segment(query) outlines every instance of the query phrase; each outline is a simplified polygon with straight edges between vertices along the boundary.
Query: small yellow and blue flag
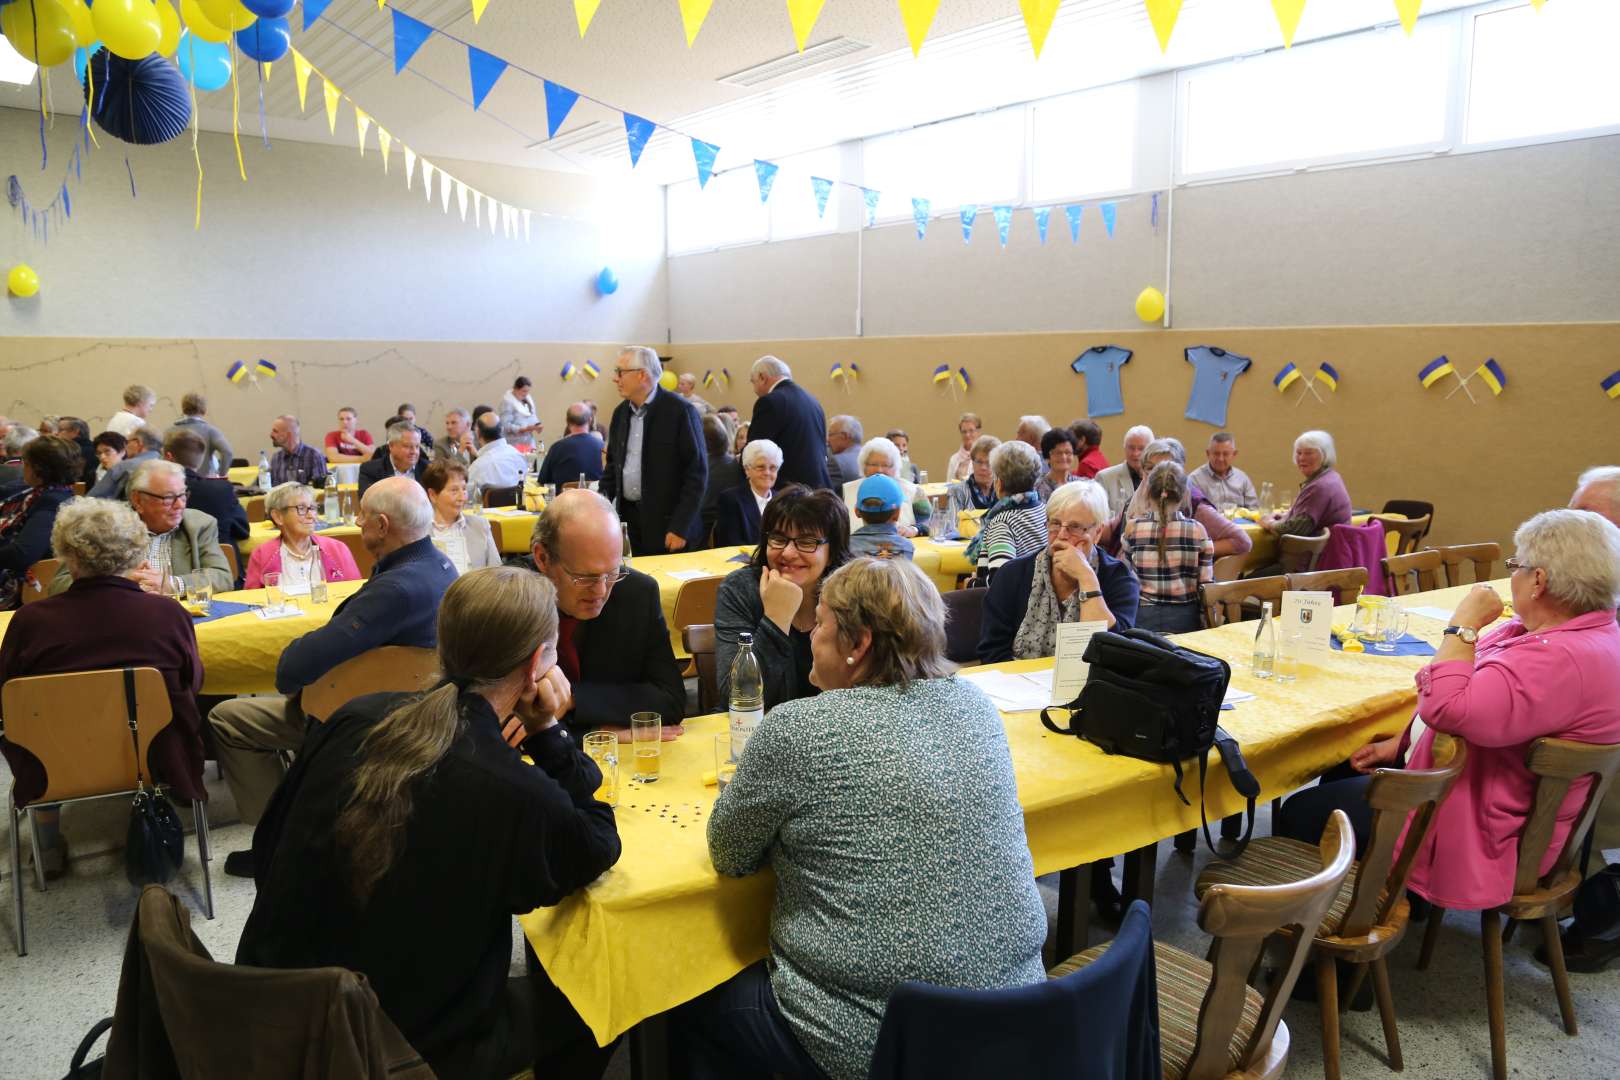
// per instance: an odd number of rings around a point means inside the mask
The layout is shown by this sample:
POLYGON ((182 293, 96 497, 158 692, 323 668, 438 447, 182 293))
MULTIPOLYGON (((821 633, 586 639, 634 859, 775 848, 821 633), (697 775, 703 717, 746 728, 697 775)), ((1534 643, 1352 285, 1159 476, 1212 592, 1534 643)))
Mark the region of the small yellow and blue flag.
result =
POLYGON ((702 385, 706 388, 712 388, 716 383, 715 372, 711 369, 707 369, 702 380, 702 385))
POLYGON ((267 378, 274 378, 279 374, 276 365, 265 359, 261 358, 256 361, 255 370, 255 375, 261 375, 267 378))
POLYGON ((1330 364, 1322 362, 1313 378, 1325 385, 1331 391, 1335 391, 1338 384, 1338 373, 1330 364))
POLYGON ((560 371, 560 376, 563 381, 571 381, 574 376, 578 373, 578 368, 571 362, 565 362, 560 371))
POLYGON ((1487 360, 1473 373, 1480 377, 1494 395, 1501 395, 1507 383, 1506 374, 1497 362, 1492 358, 1487 360))
POLYGON ((729 388, 731 377, 729 369, 722 368, 719 377, 720 385, 724 388, 729 388))
POLYGON ((1283 392, 1294 382, 1303 377, 1294 363, 1289 362, 1274 376, 1273 383, 1279 393, 1283 392))
POLYGON ((846 369, 846 381, 858 381, 859 375, 859 369, 858 364, 851 362, 846 369))
POLYGON ((1429 388, 1446 376, 1455 374, 1453 367, 1446 356, 1442 355, 1429 363, 1420 370, 1418 377, 1424 388, 1429 388))
POLYGON ((942 383, 950 380, 952 376, 949 364, 941 364, 934 369, 932 378, 935 383, 942 383))
POLYGON ((845 370, 843 366, 840 362, 835 362, 831 365, 830 372, 830 376, 834 381, 845 377, 845 370))
POLYGON ((955 375, 955 382, 957 387, 964 392, 968 390, 971 384, 971 379, 965 367, 959 367, 955 375))
POLYGON ((230 382, 235 383, 242 381, 246 376, 248 372, 247 364, 239 360, 232 363, 228 369, 227 373, 227 377, 230 382))
POLYGON ((1617 370, 1601 381, 1600 385, 1610 399, 1620 399, 1620 370, 1617 370))
POLYGON ((595 380, 600 374, 600 368, 594 361, 588 360, 583 363, 582 371, 588 377, 595 380))

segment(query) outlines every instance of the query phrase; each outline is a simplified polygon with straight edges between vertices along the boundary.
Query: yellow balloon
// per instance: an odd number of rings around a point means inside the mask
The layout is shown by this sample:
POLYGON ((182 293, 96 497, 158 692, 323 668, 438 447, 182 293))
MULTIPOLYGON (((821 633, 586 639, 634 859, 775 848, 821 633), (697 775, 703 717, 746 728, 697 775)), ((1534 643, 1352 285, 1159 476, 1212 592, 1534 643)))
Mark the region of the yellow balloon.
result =
POLYGON ((230 37, 230 31, 221 28, 212 22, 196 0, 181 0, 180 10, 184 24, 198 39, 216 43, 223 43, 230 37))
POLYGON ((14 1, 0 8, 0 30, 18 53, 42 66, 48 67, 62 63, 70 58, 77 44, 72 19, 66 7, 53 3, 30 3, 14 1))
POLYGON ((87 47, 96 40, 91 12, 84 0, 57 0, 67 12, 74 31, 76 46, 87 47))
POLYGON ((150 55, 157 49, 162 37, 162 22, 153 0, 98 0, 92 11, 96 34, 113 54, 127 59, 138 60, 150 55))
POLYGON ((251 25, 257 19, 256 15, 237 0, 198 0, 208 19, 217 27, 227 28, 233 31, 244 29, 251 25))
POLYGON ((661 388, 665 390, 674 390, 678 384, 678 378, 674 372, 669 370, 664 370, 661 375, 658 381, 661 388))
POLYGON ((40 283, 37 273, 27 264, 17 264, 10 269, 8 276, 8 288, 13 295, 24 298, 33 296, 37 293, 40 283))
POLYGON ((162 30, 157 52, 165 56, 173 56, 177 48, 181 26, 179 16, 170 0, 153 0, 161 22, 162 30))
POLYGON ((1164 314, 1166 306, 1165 297, 1159 289, 1150 286, 1142 290, 1135 302, 1135 312, 1143 322, 1156 322, 1161 320, 1164 314))

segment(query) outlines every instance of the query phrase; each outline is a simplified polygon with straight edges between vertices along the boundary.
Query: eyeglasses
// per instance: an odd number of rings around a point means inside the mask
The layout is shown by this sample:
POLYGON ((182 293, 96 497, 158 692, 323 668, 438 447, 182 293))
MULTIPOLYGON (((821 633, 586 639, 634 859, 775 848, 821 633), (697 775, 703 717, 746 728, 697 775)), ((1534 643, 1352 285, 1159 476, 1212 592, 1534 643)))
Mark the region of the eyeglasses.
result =
POLYGON ((1084 524, 1076 522, 1061 522, 1049 519, 1047 526, 1049 531, 1055 533, 1068 533, 1076 535, 1083 535, 1098 526, 1092 524, 1084 524))
POLYGON ((312 518, 316 515, 316 507, 312 504, 303 503, 279 508, 283 513, 296 513, 298 516, 312 518))
POLYGON ((799 552, 805 554, 813 554, 819 548, 830 543, 826 538, 808 536, 788 537, 781 534, 773 533, 766 535, 765 540, 768 548, 777 551, 784 550, 790 543, 799 552))
POLYGON ((1505 559, 1505 565, 1510 573, 1515 573, 1522 569, 1536 569, 1516 556, 1505 559))
POLYGON ((599 574, 579 574, 572 571, 563 564, 559 563, 564 573, 577 588, 595 588, 602 585, 609 587, 624 579, 628 573, 628 568, 622 564, 611 572, 599 574))
POLYGON ((614 373, 615 377, 622 377, 628 374, 634 374, 642 372, 645 369, 639 368, 628 368, 614 367, 614 373))
POLYGON ((162 503, 166 508, 186 501, 188 493, 184 491, 171 495, 164 495, 136 488, 136 493, 148 498, 162 503))

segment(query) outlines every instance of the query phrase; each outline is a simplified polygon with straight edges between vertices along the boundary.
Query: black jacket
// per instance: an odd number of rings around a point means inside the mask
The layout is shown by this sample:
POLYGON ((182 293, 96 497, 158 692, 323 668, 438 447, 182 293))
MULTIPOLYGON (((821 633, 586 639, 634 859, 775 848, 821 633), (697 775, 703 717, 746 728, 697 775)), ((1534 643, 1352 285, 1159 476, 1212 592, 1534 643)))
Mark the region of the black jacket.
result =
POLYGON ((746 478, 739 459, 731 454, 719 456, 710 456, 708 463, 709 470, 706 489, 702 505, 702 530, 706 539, 713 532, 718 515, 719 498, 730 489, 744 483, 746 478))
MULTIPOLYGON (((392 477, 394 473, 394 465, 384 446, 381 455, 361 464, 358 471, 358 495, 362 497, 368 488, 375 482, 392 477)), ((420 454, 413 471, 414 478, 420 483, 428 465, 428 454, 420 454)))
POLYGON ((576 623, 573 640, 580 661, 580 678, 573 686, 575 710, 564 718, 577 735, 603 725, 628 726, 631 713, 646 710, 659 713, 665 724, 678 724, 684 717, 685 687, 672 647, 656 580, 632 569, 625 579, 617 583, 598 617, 576 623))
MULTIPOLYGON (((658 390, 646 405, 641 460, 641 497, 635 507, 620 506, 620 516, 629 520, 632 512, 643 542, 638 554, 664 553, 663 535, 670 532, 684 537, 691 548, 702 542, 701 506, 707 481, 707 457, 697 409, 672 392, 658 390)), ((612 414, 608 443, 608 460, 600 482, 600 493, 617 502, 623 491, 623 470, 629 439, 632 407, 628 401, 621 401, 612 414)))
POLYGON ((514 915, 553 905, 594 880, 618 860, 620 845, 611 808, 593 799, 601 774, 559 725, 511 749, 502 738, 500 720, 481 696, 463 691, 458 701, 465 726, 439 764, 415 781, 401 850, 363 908, 354 901, 347 879, 348 862, 333 825, 349 796, 362 741, 407 694, 362 695, 312 729, 253 835, 258 895, 241 937, 236 963, 275 968, 345 967, 367 976, 388 1016, 441 1077, 482 1075, 479 1046, 502 1045, 514 915))
POLYGON ((799 483, 813 489, 832 487, 826 463, 826 428, 823 410, 815 398, 790 380, 782 380, 770 392, 756 400, 749 429, 749 440, 768 439, 776 443, 783 453, 783 462, 778 475, 777 487, 792 483, 799 483))
POLYGON ((227 480, 202 477, 192 469, 186 469, 187 507, 211 515, 217 522, 220 542, 236 548, 238 541, 248 538, 250 529, 245 510, 235 492, 234 486, 227 480))
MULTIPOLYGON (((1025 617, 1034 580, 1036 552, 1004 563, 993 575, 985 597, 978 654, 980 661, 987 664, 1014 660, 1014 641, 1025 617)), ((1098 581, 1103 598, 1116 620, 1115 632, 1135 627, 1139 602, 1140 584, 1129 562, 1113 558, 1099 549, 1098 581)))
MULTIPOLYGON (((74 497, 69 486, 45 487, 36 498, 28 513, 12 531, 0 536, 0 570, 20 576, 37 561, 51 557, 51 535, 57 513, 62 505, 74 497)), ((30 489, 21 486, 4 492, 5 499, 24 497, 30 489)), ((43 581, 42 585, 48 586, 50 581, 43 581)))
POLYGON ((748 545, 756 545, 760 542, 761 513, 751 487, 746 481, 742 484, 720 494, 717 503, 717 515, 714 533, 714 547, 748 545))

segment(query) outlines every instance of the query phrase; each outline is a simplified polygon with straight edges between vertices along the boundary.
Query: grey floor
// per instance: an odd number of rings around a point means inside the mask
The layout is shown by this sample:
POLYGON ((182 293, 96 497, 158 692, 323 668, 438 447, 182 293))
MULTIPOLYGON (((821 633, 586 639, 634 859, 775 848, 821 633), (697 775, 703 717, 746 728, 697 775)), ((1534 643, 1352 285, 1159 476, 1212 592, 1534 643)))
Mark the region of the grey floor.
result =
MULTIPOLYGON (((40 894, 25 867, 30 953, 16 957, 7 823, 0 822, 0 986, 0 1079, 33 1080, 61 1077, 81 1036, 96 1020, 111 1013, 136 893, 124 881, 119 851, 128 805, 120 800, 68 808, 63 825, 73 853, 68 875, 40 894)), ((1420 933, 1409 934, 1390 962, 1408 1076, 1449 1080, 1489 1076, 1489 1041, 1484 1012, 1478 919, 1460 912, 1450 917, 1430 972, 1413 971, 1420 933)), ((1509 1057, 1511 1075, 1545 1080, 1620 1076, 1620 970, 1572 977, 1582 1032, 1576 1039, 1564 1036, 1549 978, 1531 956, 1540 934, 1527 926, 1506 948, 1509 1057)), ((193 907, 195 932, 216 958, 229 960, 254 899, 254 884, 222 874, 223 854, 249 844, 250 830, 236 822, 234 803, 210 764, 215 919, 201 917, 202 881, 191 838, 182 878, 172 886, 193 907)), ((1161 853, 1154 918, 1155 934, 1161 939, 1201 952, 1207 943, 1197 926, 1189 887, 1196 871, 1195 856, 1161 853)), ((1381 1030, 1376 1011, 1344 1015, 1343 1074, 1346 1078, 1387 1078, 1381 1030)), ((1293 1036, 1289 1076, 1321 1076, 1318 1018, 1313 1004, 1293 1004, 1285 1017, 1293 1036)), ((621 1048, 608 1075, 618 1080, 629 1076, 628 1056, 621 1048)), ((1055 879, 1041 883, 1050 910, 1055 908, 1055 879)), ((1600 838, 1608 845, 1620 836, 1607 822, 1600 838)), ((0 791, 11 781, 0 761, 0 791)), ((514 958, 522 954, 514 922, 514 958)))

